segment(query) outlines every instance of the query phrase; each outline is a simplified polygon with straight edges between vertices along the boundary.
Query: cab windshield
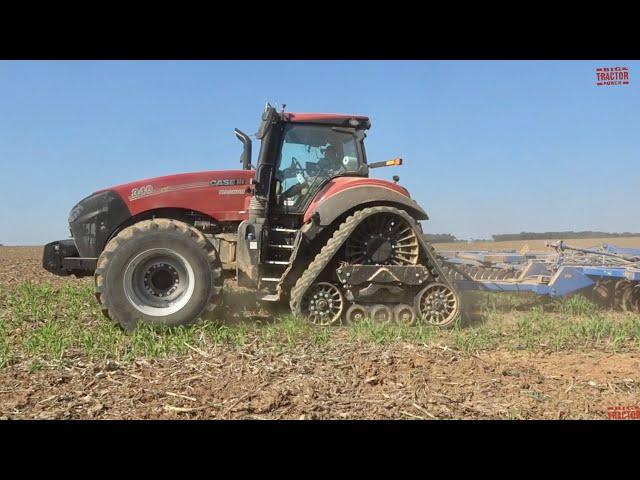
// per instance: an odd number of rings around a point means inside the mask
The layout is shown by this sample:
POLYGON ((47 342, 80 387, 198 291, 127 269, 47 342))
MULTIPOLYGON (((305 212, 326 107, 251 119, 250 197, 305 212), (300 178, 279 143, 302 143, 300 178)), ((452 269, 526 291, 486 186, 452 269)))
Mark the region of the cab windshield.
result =
POLYGON ((356 174, 360 171, 361 157, 357 139, 354 133, 334 129, 329 126, 307 125, 294 125, 287 126, 284 134, 276 181, 276 190, 280 204, 287 207, 303 207, 307 199, 312 195, 328 180, 333 177, 351 174, 356 174))

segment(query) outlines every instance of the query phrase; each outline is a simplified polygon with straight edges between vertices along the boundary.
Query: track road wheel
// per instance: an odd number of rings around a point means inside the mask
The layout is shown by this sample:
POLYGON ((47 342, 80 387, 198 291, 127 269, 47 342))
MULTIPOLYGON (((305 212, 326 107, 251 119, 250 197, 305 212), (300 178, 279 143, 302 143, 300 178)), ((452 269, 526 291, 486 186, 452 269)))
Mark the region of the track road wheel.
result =
POLYGON ((312 323, 323 326, 332 325, 340 322, 344 310, 345 300, 339 288, 332 284, 327 282, 319 282, 310 287, 303 297, 301 304, 302 315, 312 323))
POLYGON ((345 318, 346 323, 350 325, 356 324, 364 320, 369 316, 367 308, 359 304, 355 304, 350 306, 346 313, 345 318))
POLYGON ((185 223, 169 219, 154 219, 142 221, 124 229, 108 243, 98 260, 97 268, 94 276, 96 296, 105 314, 128 331, 133 331, 138 323, 165 326, 174 326, 194 323, 217 306, 222 288, 222 269, 218 254, 201 232, 185 223))
POLYGON ((370 316, 371 320, 375 323, 382 324, 386 324, 390 323, 393 319, 393 313, 390 307, 386 305, 382 304, 376 304, 371 307, 371 311, 370 316))
POLYGON ((416 312, 414 308, 409 305, 403 304, 399 304, 394 307, 393 314, 396 323, 400 325, 409 326, 414 325, 416 318, 416 312))
POLYGON ((443 328, 450 328, 454 326, 460 316, 460 305, 456 294, 447 285, 439 283, 432 283, 419 292, 415 299, 414 307, 417 313, 418 317, 428 324, 443 328))

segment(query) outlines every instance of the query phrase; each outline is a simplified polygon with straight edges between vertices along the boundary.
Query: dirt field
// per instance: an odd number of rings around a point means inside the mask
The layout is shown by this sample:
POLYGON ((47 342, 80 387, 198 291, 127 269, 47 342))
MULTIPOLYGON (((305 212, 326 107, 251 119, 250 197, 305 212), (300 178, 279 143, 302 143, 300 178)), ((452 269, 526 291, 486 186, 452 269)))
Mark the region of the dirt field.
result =
MULTIPOLYGON (((552 307, 521 308, 513 304, 488 301, 482 319, 450 332, 370 325, 327 328, 309 327, 289 318, 266 319, 263 313, 247 310, 246 297, 242 306, 233 299, 219 315, 236 317, 234 323, 225 318, 196 327, 161 332, 145 330, 127 336, 100 314, 91 293, 91 279, 56 278, 40 268, 41 247, 0 247, 0 418, 280 418, 305 419, 380 418, 429 419, 450 418, 479 419, 584 418, 606 419, 609 407, 640 407, 640 318, 603 311, 581 301, 568 301, 552 307)), ((611 244, 640 246, 640 238, 632 244, 609 240, 611 244)))

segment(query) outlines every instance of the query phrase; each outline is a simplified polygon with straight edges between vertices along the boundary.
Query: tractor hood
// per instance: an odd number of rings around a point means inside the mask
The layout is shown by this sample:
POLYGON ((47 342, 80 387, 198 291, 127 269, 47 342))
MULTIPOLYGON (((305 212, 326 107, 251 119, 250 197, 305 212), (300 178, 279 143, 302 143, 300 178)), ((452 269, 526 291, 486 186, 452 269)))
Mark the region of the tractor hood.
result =
POLYGON ((79 255, 83 258, 94 258, 98 256, 113 233, 130 223, 132 217, 142 215, 148 217, 165 215, 176 210, 204 215, 217 222, 238 222, 248 218, 247 209, 251 194, 250 185, 255 172, 248 170, 231 170, 229 171, 211 171, 180 174, 146 179, 119 185, 98 191, 80 201, 70 212, 68 222, 79 255))
POLYGON ((250 196, 251 179, 255 176, 255 172, 251 170, 228 170, 224 171, 209 171, 177 174, 140 180, 111 187, 94 193, 97 194, 106 191, 114 191, 123 199, 132 216, 151 210, 168 208, 195 211, 208 215, 219 221, 241 221, 246 216, 245 199, 250 196))

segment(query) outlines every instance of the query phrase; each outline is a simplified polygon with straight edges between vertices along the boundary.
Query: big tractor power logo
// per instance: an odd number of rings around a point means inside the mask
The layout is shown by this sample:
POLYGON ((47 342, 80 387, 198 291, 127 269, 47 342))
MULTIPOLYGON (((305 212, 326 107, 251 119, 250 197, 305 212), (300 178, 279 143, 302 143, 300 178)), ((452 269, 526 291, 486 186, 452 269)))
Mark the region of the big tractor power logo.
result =
POLYGON ((628 67, 604 67, 600 68, 596 68, 596 86, 604 86, 627 85, 629 84, 629 71, 628 67))

